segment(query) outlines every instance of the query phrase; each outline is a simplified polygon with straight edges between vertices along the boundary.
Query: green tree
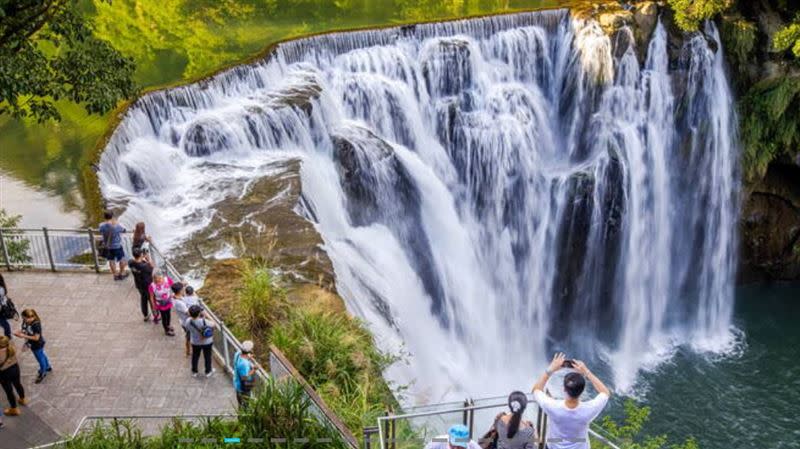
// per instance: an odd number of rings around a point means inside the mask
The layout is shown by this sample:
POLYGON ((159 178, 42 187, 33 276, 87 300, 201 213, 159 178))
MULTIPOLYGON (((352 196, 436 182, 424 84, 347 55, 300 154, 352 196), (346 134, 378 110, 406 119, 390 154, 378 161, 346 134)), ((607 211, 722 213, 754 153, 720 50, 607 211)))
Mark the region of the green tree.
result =
MULTIPOLYGON (((624 417, 620 423, 608 416, 604 417, 600 423, 602 433, 610 437, 622 449, 699 449, 695 440, 690 437, 682 443, 669 445, 665 435, 643 435, 643 428, 650 418, 650 408, 645 406, 638 406, 634 401, 629 399, 624 402, 624 417)), ((591 445, 607 449, 607 446, 599 442, 591 445)))
POLYGON ((667 0, 675 14, 675 20, 678 26, 683 30, 689 32, 697 31, 701 23, 721 13, 729 8, 732 4, 732 0, 667 0))
POLYGON ((784 51, 791 50, 792 54, 797 58, 800 58, 800 14, 796 19, 794 23, 788 25, 775 33, 773 40, 773 46, 776 51, 784 51))
MULTIPOLYGON (((18 234, 13 231, 5 231, 3 237, 4 248, 0 248, 0 251, 5 251, 5 254, 0 253, 0 263, 5 263, 5 255, 8 254, 8 261, 12 264, 17 265, 21 264, 24 265, 31 262, 31 258, 29 254, 30 245, 30 241, 23 236, 18 234)), ((0 209, 0 229, 10 229, 17 228, 21 219, 21 215, 9 215, 4 209, 0 209)))
POLYGON ((54 103, 62 98, 78 104, 90 113, 101 114, 114 108, 120 100, 133 96, 136 92, 133 76, 135 66, 132 60, 122 55, 107 42, 94 36, 92 25, 78 7, 78 2, 71 0, 0 0, 0 116, 7 114, 17 118, 30 117, 40 122, 61 117, 54 103))

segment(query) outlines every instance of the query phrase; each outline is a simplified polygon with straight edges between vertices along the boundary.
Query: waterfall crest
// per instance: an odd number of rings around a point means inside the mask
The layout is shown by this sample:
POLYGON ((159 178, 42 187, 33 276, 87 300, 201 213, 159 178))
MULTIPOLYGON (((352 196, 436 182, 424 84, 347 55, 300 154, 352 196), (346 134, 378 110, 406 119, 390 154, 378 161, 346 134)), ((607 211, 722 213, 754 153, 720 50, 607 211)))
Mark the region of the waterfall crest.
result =
POLYGON ((699 350, 723 351, 730 338, 738 205, 738 152, 733 104, 724 66, 716 29, 709 23, 705 31, 685 38, 678 61, 670 61, 666 29, 658 23, 641 63, 631 31, 622 30, 611 40, 594 21, 576 20, 563 10, 319 36, 282 44, 265 61, 232 69, 199 84, 148 94, 130 109, 103 152, 99 173, 103 194, 112 201, 127 201, 129 217, 144 217, 157 239, 174 245, 209 222, 216 201, 239 194, 225 189, 226 181, 264 177, 269 160, 302 159, 303 208, 321 234, 335 270, 338 289, 351 312, 367 320, 382 348, 409 354, 409 363, 394 365, 386 375, 404 385, 411 382, 410 397, 419 402, 502 393, 527 386, 553 347, 565 348, 586 359, 597 353, 613 366, 616 389, 631 390, 639 370, 655 365, 674 346, 687 343, 699 350))

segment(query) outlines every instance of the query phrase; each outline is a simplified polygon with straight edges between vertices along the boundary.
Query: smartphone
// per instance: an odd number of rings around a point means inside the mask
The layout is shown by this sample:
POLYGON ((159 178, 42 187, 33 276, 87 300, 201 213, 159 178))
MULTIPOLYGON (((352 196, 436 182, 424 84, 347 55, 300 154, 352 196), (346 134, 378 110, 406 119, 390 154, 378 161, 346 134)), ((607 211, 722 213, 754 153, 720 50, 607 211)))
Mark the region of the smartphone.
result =
POLYGON ((562 367, 565 368, 574 368, 574 361, 571 359, 567 359, 562 363, 562 367))

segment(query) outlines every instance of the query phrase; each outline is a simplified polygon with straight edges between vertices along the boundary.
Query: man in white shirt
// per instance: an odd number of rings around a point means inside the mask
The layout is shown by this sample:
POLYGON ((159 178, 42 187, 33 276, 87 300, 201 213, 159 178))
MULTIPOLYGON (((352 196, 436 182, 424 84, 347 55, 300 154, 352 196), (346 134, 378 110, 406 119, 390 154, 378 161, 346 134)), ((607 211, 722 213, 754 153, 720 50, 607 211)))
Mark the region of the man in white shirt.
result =
POLYGON ((610 396, 610 391, 580 360, 567 360, 563 353, 557 353, 546 371, 533 387, 534 397, 539 406, 548 415, 547 442, 547 449, 590 449, 588 430, 591 423, 602 411, 607 403, 610 396), (556 371, 563 368, 572 368, 577 372, 571 372, 564 377, 564 390, 567 398, 560 400, 550 397, 544 392, 544 388, 550 376, 556 371), (587 377, 598 392, 597 397, 582 403, 579 399, 585 387, 587 377))

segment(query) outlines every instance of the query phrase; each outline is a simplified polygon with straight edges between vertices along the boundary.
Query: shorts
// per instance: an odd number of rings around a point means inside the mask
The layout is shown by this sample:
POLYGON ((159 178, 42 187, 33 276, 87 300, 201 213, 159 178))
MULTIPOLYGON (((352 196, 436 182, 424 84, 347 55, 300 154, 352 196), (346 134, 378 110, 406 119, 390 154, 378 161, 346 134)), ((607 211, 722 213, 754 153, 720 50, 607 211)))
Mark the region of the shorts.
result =
POLYGON ((106 250, 106 259, 110 261, 113 260, 117 262, 124 260, 125 256, 124 250, 120 247, 121 248, 110 248, 106 250))

